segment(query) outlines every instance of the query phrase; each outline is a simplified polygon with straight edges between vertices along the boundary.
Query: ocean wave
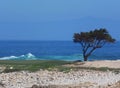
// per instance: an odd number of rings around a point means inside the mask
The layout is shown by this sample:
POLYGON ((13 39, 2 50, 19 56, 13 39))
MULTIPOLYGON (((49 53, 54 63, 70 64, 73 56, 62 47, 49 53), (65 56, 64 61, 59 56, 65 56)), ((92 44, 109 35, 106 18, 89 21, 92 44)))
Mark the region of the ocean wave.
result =
POLYGON ((79 60, 83 60, 83 55, 82 54, 78 54, 65 56, 58 56, 54 55, 46 56, 41 56, 37 57, 31 53, 29 53, 25 55, 15 56, 1 57, 0 60, 63 60, 70 61, 79 60))
POLYGON ((0 58, 0 60, 36 60, 36 58, 33 54, 29 53, 28 54, 19 56, 12 56, 4 57, 0 58))

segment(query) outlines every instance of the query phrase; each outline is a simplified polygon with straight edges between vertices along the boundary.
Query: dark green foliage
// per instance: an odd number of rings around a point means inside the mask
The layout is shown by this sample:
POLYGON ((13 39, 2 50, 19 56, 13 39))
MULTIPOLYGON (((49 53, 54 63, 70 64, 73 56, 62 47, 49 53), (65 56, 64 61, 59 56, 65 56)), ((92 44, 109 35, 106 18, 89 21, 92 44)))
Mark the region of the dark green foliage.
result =
POLYGON ((75 43, 80 43, 82 47, 83 54, 84 58, 84 61, 87 61, 88 56, 92 55, 91 54, 95 49, 103 47, 106 43, 114 43, 115 41, 116 40, 112 38, 106 29, 102 28, 100 29, 96 29, 92 31, 87 32, 75 33, 74 35, 74 39, 73 39, 75 43))

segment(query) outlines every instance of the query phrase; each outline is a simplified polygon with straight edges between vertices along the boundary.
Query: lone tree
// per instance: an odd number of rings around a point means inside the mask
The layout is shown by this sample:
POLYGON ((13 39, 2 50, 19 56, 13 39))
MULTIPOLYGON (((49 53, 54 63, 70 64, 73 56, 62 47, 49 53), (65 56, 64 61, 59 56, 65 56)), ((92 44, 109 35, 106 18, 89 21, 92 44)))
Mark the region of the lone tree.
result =
POLYGON ((87 61, 89 56, 90 56, 95 49, 103 47, 106 43, 114 43, 115 41, 115 39, 113 39, 106 29, 102 28, 100 29, 96 29, 92 31, 87 32, 75 33, 74 35, 74 39, 73 39, 75 43, 80 43, 81 44, 83 53, 84 61, 87 61))

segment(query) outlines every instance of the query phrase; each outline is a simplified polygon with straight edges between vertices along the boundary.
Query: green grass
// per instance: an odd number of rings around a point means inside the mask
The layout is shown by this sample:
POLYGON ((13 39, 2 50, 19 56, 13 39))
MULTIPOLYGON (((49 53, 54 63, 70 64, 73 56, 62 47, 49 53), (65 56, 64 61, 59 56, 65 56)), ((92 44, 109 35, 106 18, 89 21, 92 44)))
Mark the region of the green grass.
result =
POLYGON ((74 62, 67 61, 53 60, 0 60, 0 66, 4 66, 7 68, 2 72, 8 73, 8 72, 23 71, 30 71, 32 72, 37 71, 41 69, 46 70, 51 70, 49 71, 56 70, 61 71, 66 73, 67 72, 71 71, 72 70, 76 71, 79 70, 85 69, 88 70, 103 71, 112 71, 116 73, 116 74, 120 73, 120 68, 118 69, 103 67, 99 68, 91 67, 66 67, 62 65, 70 64, 74 64, 74 62), (11 68, 12 66, 12 70, 11 68))
POLYGON ((25 61, 24 59, 24 61, 20 60, 0 60, 0 64, 1 66, 5 66, 7 68, 3 71, 5 72, 9 72, 20 71, 24 70, 31 71, 37 71, 41 69, 42 69, 45 70, 43 69, 51 70, 55 68, 59 68, 63 65, 65 64, 72 63, 67 61, 53 60, 29 60, 25 61), (12 68, 12 69, 9 68, 13 67, 12 68))

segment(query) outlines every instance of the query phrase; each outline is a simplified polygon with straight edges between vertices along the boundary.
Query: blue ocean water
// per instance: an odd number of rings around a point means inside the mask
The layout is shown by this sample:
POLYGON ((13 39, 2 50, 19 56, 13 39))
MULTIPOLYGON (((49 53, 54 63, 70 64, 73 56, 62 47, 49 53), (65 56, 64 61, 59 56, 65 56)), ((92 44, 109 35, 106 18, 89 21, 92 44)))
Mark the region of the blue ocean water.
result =
MULTIPOLYGON (((0 41, 0 60, 31 60, 83 60, 82 51, 81 53, 81 48, 80 44, 73 43, 72 41, 0 41)), ((120 59, 120 42, 115 42, 117 43, 105 45, 104 47, 96 50, 89 58, 89 60, 116 60, 120 59)))

